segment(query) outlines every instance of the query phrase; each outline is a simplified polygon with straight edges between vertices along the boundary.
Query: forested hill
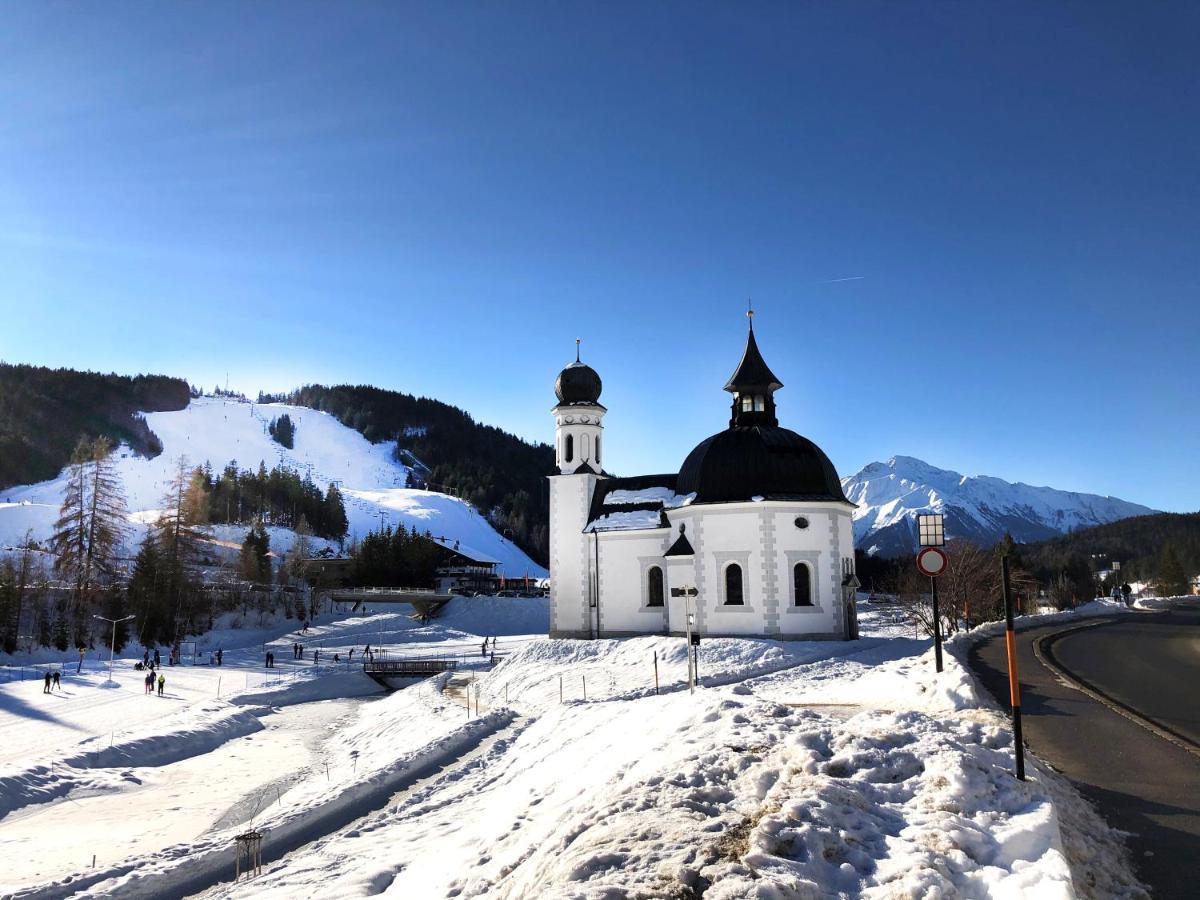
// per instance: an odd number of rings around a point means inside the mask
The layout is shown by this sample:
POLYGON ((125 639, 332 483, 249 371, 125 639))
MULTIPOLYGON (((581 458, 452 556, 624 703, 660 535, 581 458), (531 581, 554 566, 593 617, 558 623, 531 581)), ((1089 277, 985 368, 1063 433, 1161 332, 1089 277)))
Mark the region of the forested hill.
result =
POLYGON ((67 463, 80 437, 108 436, 115 443, 125 442, 137 452, 152 457, 161 452, 161 446, 138 412, 183 410, 189 402, 189 387, 186 380, 158 375, 124 376, 0 363, 0 488, 32 483, 54 478, 67 463))
POLYGON ((439 401, 364 385, 307 385, 284 397, 263 397, 326 411, 373 442, 395 439, 399 461, 409 465, 406 450, 431 467, 426 484, 433 489, 453 493, 470 501, 502 533, 511 528, 513 541, 543 566, 548 562, 548 499, 546 477, 553 469, 554 451, 549 444, 532 444, 495 427, 481 424, 461 409, 439 401))
POLYGON ((1020 554, 1026 567, 1043 577, 1053 577, 1062 571, 1080 567, 1096 569, 1106 569, 1113 560, 1121 562, 1122 581, 1154 580, 1175 572, 1163 572, 1177 568, 1188 577, 1200 573, 1200 513, 1160 513, 1129 518, 1073 532, 1063 536, 1020 547, 1020 554), (1093 554, 1099 557, 1093 562, 1093 554))

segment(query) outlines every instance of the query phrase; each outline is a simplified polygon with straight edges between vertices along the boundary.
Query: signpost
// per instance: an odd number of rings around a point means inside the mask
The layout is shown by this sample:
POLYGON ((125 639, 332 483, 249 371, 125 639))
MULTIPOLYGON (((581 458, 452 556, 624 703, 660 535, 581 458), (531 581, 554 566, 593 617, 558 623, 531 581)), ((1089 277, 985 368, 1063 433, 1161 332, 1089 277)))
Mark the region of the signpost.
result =
POLYGON ((938 673, 943 671, 942 643, 937 585, 937 579, 947 568, 948 560, 944 551, 940 549, 944 544, 944 517, 940 514, 920 514, 918 518, 918 534, 921 547, 916 559, 917 568, 924 575, 930 578, 931 586, 933 627, 935 650, 935 666, 938 673))
POLYGON ((694 655, 699 644, 699 634, 693 635, 692 629, 695 622, 695 617, 690 607, 691 598, 698 596, 698 589, 693 586, 687 586, 676 588, 671 588, 671 597, 683 597, 685 601, 685 615, 688 667, 688 683, 690 692, 694 693, 695 682, 698 678, 697 664, 698 660, 694 655))
POLYGON ((1019 682, 1017 672, 1017 659, 1016 655, 1013 605, 1010 588, 1009 560, 1006 554, 1002 559, 1002 589, 1006 620, 1006 642, 1014 738, 1014 746, 1016 762, 1016 775, 1019 780, 1025 780, 1019 682))

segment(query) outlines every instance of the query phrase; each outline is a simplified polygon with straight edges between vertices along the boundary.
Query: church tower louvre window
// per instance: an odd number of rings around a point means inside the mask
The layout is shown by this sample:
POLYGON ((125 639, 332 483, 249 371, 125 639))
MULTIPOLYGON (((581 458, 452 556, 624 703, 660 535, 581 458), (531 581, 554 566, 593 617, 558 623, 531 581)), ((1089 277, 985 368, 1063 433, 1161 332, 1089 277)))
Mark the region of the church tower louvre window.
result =
POLYGON ((570 464, 574 459, 574 436, 571 434, 567 434, 565 442, 565 461, 570 464))

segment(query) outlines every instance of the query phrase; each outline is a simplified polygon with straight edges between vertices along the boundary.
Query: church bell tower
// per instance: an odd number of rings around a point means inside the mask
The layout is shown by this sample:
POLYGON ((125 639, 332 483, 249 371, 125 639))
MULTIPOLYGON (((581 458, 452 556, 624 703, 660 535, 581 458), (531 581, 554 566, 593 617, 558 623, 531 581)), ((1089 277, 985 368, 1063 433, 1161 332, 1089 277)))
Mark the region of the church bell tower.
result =
POLYGON ((561 371, 554 387, 558 403, 551 409, 555 419, 555 455, 557 474, 550 477, 550 504, 551 636, 586 637, 595 633, 592 599, 592 565, 588 550, 588 537, 585 533, 593 496, 603 465, 602 421, 607 409, 599 403, 602 385, 599 375, 580 360, 577 340, 577 359, 561 371))

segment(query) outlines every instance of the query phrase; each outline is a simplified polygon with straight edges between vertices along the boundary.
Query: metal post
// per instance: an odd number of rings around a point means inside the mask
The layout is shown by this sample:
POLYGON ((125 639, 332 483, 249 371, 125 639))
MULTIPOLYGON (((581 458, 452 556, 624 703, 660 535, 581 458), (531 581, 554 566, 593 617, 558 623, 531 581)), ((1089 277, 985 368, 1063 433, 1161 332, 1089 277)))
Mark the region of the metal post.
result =
POLYGON ((935 658, 936 672, 941 673, 943 669, 942 646, 942 640, 940 622, 940 614, 937 587, 937 578, 931 578, 932 603, 935 650, 935 658))
POLYGON ((688 672, 688 680, 689 692, 694 694, 694 678, 691 649, 691 624, 690 599, 685 599, 685 614, 686 630, 685 628, 687 654, 688 672))
POLYGON ((561 674, 559 678, 560 684, 560 704, 564 702, 563 697, 563 677, 561 674))
POLYGON ((1016 775, 1019 780, 1025 781, 1022 727, 1020 703, 1020 689, 1017 670, 1013 604, 1010 589, 1009 558, 1006 554, 1002 559, 1002 588, 1006 619, 1006 641, 1012 714, 1016 768, 1016 775))
POLYGON ((582 675, 582 684, 583 700, 586 702, 587 697, 586 692, 586 675, 582 675))
POLYGON ((659 696, 659 679, 658 670, 657 653, 655 650, 653 659, 654 669, 655 693, 659 696))

